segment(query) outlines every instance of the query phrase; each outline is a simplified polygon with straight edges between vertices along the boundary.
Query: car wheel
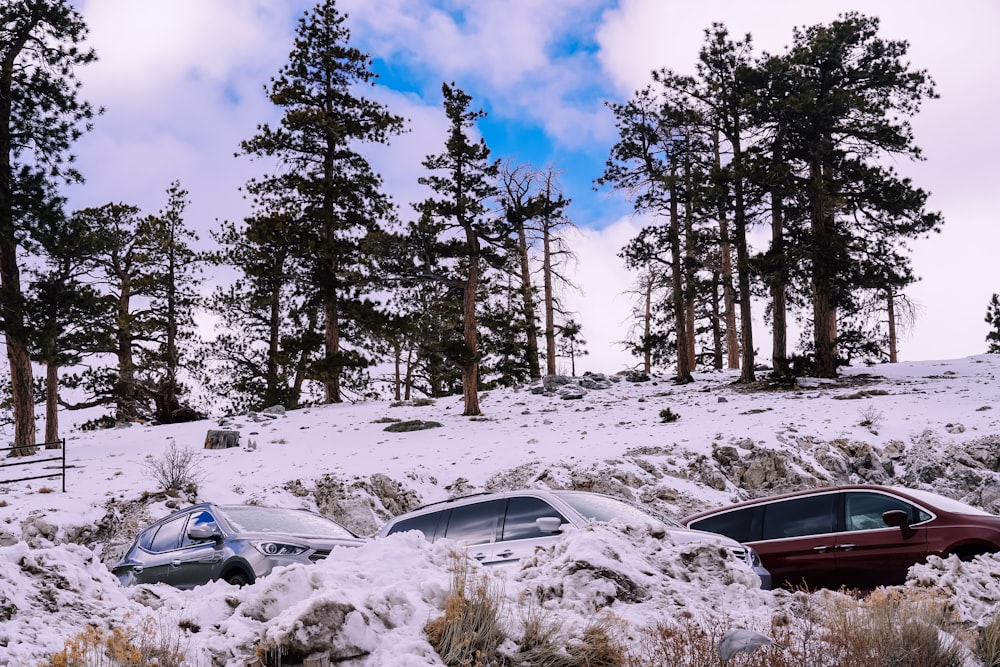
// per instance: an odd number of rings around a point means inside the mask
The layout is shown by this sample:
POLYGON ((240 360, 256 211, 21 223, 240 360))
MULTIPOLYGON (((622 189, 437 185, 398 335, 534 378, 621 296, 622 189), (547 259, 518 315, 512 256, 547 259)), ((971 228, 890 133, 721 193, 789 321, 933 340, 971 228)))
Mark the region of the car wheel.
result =
POLYGON ((967 562, 972 560, 976 556, 989 553, 989 550, 980 546, 969 546, 957 549, 952 553, 958 556, 961 561, 967 562))
POLYGON ((248 576, 244 572, 237 570, 230 573, 224 577, 224 580, 231 585, 241 587, 248 585, 251 583, 248 576))

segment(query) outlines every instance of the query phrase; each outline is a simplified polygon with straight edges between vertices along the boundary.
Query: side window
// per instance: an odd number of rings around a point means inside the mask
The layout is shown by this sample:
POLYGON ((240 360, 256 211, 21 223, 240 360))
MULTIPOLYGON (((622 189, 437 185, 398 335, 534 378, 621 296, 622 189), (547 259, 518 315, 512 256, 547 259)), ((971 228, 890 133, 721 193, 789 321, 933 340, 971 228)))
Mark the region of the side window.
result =
POLYGON ((764 505, 763 526, 762 539, 777 539, 830 533, 835 531, 835 503, 837 494, 828 493, 820 495, 792 499, 764 505))
POLYGON ((443 515, 448 515, 448 510, 441 512, 434 512, 399 521, 388 531, 387 535, 414 530, 421 532, 427 540, 432 542, 436 539, 437 527, 443 515))
POLYGON ((505 500, 494 500, 453 508, 446 528, 445 537, 467 544, 480 544, 493 542, 497 527, 498 519, 505 500))
POLYGON ((149 528, 143 531, 139 536, 137 540, 137 543, 140 548, 148 552, 152 550, 151 546, 153 538, 156 533, 156 529, 149 528))
POLYGON ((704 518, 692 523, 690 527, 694 529, 721 534, 740 542, 754 541, 757 537, 752 535, 751 528, 753 514, 756 508, 749 507, 743 509, 730 511, 704 518))
POLYGON ((549 517, 561 518, 565 523, 565 518, 546 502, 540 499, 531 497, 516 497, 509 500, 502 530, 502 540, 506 541, 551 536, 553 533, 544 533, 539 530, 535 522, 536 518, 549 517))
POLYGON ((845 509, 845 522, 846 530, 852 531, 888 528, 882 519, 882 514, 887 511, 894 510, 901 510, 906 512, 911 523, 917 522, 917 509, 911 504, 895 497, 876 493, 858 492, 848 492, 846 496, 845 509))
POLYGON ((208 542, 212 542, 212 540, 194 540, 189 537, 187 532, 191 527, 201 525, 207 525, 217 530, 217 525, 213 516, 209 511, 201 511, 192 514, 182 536, 182 541, 181 546, 185 547, 208 542))
POLYGON ((183 515, 165 523, 160 526, 152 540, 150 547, 150 551, 157 552, 162 552, 176 549, 179 545, 181 536, 187 521, 188 515, 183 515))

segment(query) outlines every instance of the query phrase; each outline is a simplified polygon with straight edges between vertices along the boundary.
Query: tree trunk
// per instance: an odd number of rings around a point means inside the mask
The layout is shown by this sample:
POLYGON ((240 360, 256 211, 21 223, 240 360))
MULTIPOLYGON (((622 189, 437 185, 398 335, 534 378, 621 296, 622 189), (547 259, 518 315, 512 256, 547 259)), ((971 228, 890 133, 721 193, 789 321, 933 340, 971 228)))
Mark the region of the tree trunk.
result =
POLYGON ((656 280, 652 271, 651 271, 646 287, 644 297, 643 344, 643 371, 648 375, 651 371, 651 352, 649 342, 652 329, 652 296, 656 280))
MULTIPOLYGON (((720 197, 718 207, 720 242, 721 276, 723 291, 723 306, 725 322, 725 334, 727 361, 727 369, 740 369, 740 355, 739 340, 736 319, 736 297, 733 285, 732 247, 729 233, 725 197, 720 197)), ((721 160, 718 137, 716 133, 715 150, 716 169, 721 170, 721 160)))
POLYGON ((836 377, 836 368, 834 338, 836 330, 835 325, 835 312, 831 299, 831 277, 826 256, 830 251, 833 212, 829 208, 826 183, 826 170, 819 160, 814 159, 810 166, 810 212, 813 247, 812 253, 813 267, 812 283, 813 301, 813 336, 815 351, 815 372, 819 377, 830 378, 836 377))
POLYGON ((60 440, 59 433, 58 410, 59 368, 55 363, 48 363, 46 367, 45 393, 46 397, 45 441, 47 444, 47 448, 57 448, 48 443, 56 443, 60 440))
POLYGON ((723 370, 723 351, 722 322, 722 311, 719 293, 721 278, 719 271, 713 271, 712 282, 711 307, 712 316, 711 322, 713 353, 713 368, 716 370, 723 370))
POLYGON ((543 280, 545 321, 546 357, 547 375, 556 375, 556 349, 553 284, 551 251, 550 244, 550 228, 549 221, 545 220, 543 235, 543 280))
POLYGON ((464 405, 463 416, 477 416, 481 414, 478 396, 478 368, 479 364, 478 333, 475 309, 479 275, 479 240, 470 224, 464 224, 469 252, 469 260, 468 272, 463 295, 463 314, 464 356, 461 365, 464 405))
POLYGON ((685 298, 682 273, 680 227, 678 205, 676 193, 676 175, 671 165, 671 184, 669 221, 671 253, 672 287, 672 294, 677 353, 677 381, 681 383, 688 383, 693 381, 689 363, 687 321, 685 310, 685 298))
POLYGON ((342 403, 340 377, 341 371, 340 364, 340 345, 339 310, 337 301, 332 289, 327 290, 324 303, 325 331, 324 340, 325 358, 328 363, 332 362, 332 366, 328 367, 325 372, 326 378, 324 382, 326 403, 342 403))
POLYGON ((752 310, 750 288, 750 263, 747 240, 747 229, 742 170, 741 133, 740 123, 736 123, 731 141, 733 150, 733 160, 736 164, 734 186, 735 209, 734 213, 737 259, 737 274, 739 290, 740 330, 741 334, 742 358, 741 383, 751 383, 755 381, 754 354, 752 327, 752 310))
POLYGON ((15 429, 14 449, 10 454, 17 457, 33 455, 36 451, 36 438, 32 370, 27 348, 23 343, 8 332, 6 336, 6 343, 11 376, 15 429))
POLYGON ((772 214, 772 251, 778 259, 779 266, 770 277, 771 287, 773 325, 772 334, 772 363, 774 374, 781 376, 789 375, 789 368, 787 356, 787 306, 785 272, 786 263, 783 230, 783 206, 780 193, 774 187, 771 192, 772 214))
POLYGON ((685 312, 686 320, 685 325, 687 345, 686 350, 688 361, 687 367, 689 374, 697 367, 696 330, 695 314, 696 306, 696 266, 694 260, 696 254, 694 228, 694 217, 693 213, 694 205, 691 195, 694 189, 692 184, 691 169, 691 160, 689 148, 685 148, 684 167, 685 188, 688 200, 685 207, 684 226, 684 280, 685 312))
POLYGON ((531 280, 528 246, 524 224, 517 224, 517 234, 520 262, 520 275, 524 314, 527 331, 526 360, 528 364, 530 379, 536 379, 541 378, 538 349, 538 338, 536 324, 535 306, 531 280))
POLYGON ((0 289, 4 310, 4 334, 11 376, 14 425, 14 449, 11 454, 18 457, 34 454, 36 442, 32 368, 24 331, 24 315, 17 252, 18 242, 15 229, 12 194, 12 171, 11 156, 13 145, 11 126, 12 100, 12 80, 15 59, 29 37, 30 29, 25 29, 22 34, 5 46, 6 58, 0 65, 0 289))
POLYGON ((893 290, 889 288, 886 295, 887 299, 888 332, 889 342, 889 363, 898 363, 897 352, 896 317, 895 316, 895 302, 893 290))

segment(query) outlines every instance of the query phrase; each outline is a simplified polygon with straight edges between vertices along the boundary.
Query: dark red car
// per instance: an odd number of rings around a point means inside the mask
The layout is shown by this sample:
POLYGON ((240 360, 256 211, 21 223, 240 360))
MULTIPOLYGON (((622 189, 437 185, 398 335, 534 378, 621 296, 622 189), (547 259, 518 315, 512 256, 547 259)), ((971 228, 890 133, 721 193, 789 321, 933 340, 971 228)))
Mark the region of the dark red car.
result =
POLYGON ((720 533, 753 547, 773 577, 775 584, 790 587, 871 589, 881 585, 903 584, 909 566, 925 560, 928 555, 948 556, 954 554, 965 560, 979 554, 1000 551, 1000 517, 934 493, 903 488, 867 485, 849 485, 814 489, 748 501, 689 516, 680 522, 689 528, 720 533))

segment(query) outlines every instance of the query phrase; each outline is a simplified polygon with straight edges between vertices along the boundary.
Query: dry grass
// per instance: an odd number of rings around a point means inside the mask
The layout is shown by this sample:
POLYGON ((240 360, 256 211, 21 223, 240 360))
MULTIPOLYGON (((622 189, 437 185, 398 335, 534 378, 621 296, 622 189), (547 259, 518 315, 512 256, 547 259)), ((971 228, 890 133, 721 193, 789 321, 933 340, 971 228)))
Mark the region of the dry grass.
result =
POLYGON ((832 664, 845 667, 961 667, 964 663, 964 650, 948 633, 958 630, 942 600, 930 594, 896 589, 878 589, 865 599, 855 600, 847 598, 831 605, 824 620, 825 630, 823 637, 836 661, 832 664))
POLYGON ((994 616, 987 625, 979 629, 975 643, 975 652, 985 667, 1000 667, 1000 614, 994 616))
POLYGON ((97 627, 89 626, 67 641, 63 649, 54 653, 47 663, 42 663, 41 667, 190 667, 195 664, 186 654, 186 647, 182 632, 178 628, 170 629, 160 627, 152 618, 147 618, 136 627, 115 627, 108 630, 97 627))
POLYGON ((452 581, 444 615, 429 621, 425 627, 428 639, 445 664, 451 667, 492 667, 504 664, 497 656, 497 650, 507 636, 500 619, 501 615, 503 596, 495 579, 491 580, 486 574, 476 577, 470 577, 468 559, 460 554, 453 554, 452 581))
POLYGON ((505 626, 506 601, 495 579, 486 574, 471 576, 467 558, 454 554, 451 588, 444 613, 424 626, 428 639, 448 667, 962 667, 971 652, 965 647, 975 645, 975 652, 987 667, 1000 667, 1000 616, 976 635, 964 632, 942 598, 926 590, 880 589, 866 597, 832 593, 795 592, 784 611, 778 610, 764 626, 745 628, 765 635, 777 643, 734 655, 727 663, 719 655, 717 646, 727 631, 740 626, 725 618, 665 618, 644 629, 634 628, 607 611, 590 619, 583 627, 572 627, 529 597, 512 605, 520 610, 519 619, 505 626))

